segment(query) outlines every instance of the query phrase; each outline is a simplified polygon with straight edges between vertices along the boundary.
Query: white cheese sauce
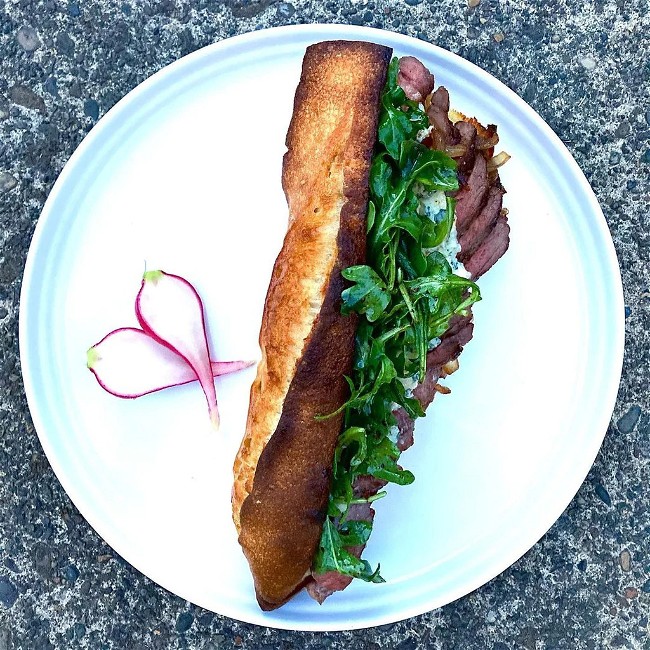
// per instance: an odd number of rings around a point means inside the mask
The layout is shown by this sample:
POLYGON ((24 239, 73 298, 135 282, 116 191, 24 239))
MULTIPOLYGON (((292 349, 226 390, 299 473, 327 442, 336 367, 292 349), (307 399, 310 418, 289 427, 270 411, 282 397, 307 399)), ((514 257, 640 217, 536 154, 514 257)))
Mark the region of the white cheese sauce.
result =
POLYGON ((413 391, 418 385, 420 381, 419 373, 416 373, 410 377, 402 378, 397 378, 405 389, 405 393, 407 397, 413 397, 413 391))
MULTIPOLYGON (((440 222, 446 215, 446 196, 444 191, 428 191, 420 184, 415 184, 413 189, 419 200, 419 213, 427 217, 436 223, 440 222)), ((470 274, 465 268, 462 263, 458 261, 457 256, 461 249, 457 236, 456 225, 454 216, 454 222, 450 231, 446 238, 436 247, 423 249, 425 256, 434 252, 438 252, 443 255, 450 265, 454 274, 464 278, 470 278, 470 274)))
MULTIPOLYGON (((425 216, 435 223, 442 221, 446 215, 447 205, 445 192, 440 190, 430 191, 418 183, 414 183, 413 190, 419 201, 418 211, 420 215, 425 216)), ((454 222, 446 238, 436 247, 423 249, 423 254, 428 255, 434 252, 438 252, 444 256, 455 275, 469 279, 471 276, 462 263, 458 261, 457 256, 461 249, 457 236, 456 221, 454 216, 454 222)), ((398 379, 404 387, 407 396, 411 397, 420 380, 418 372, 411 377, 398 379)), ((432 350, 440 344, 441 338, 433 338, 428 343, 428 351, 432 350)), ((429 134, 431 128, 418 133, 418 141, 423 139, 429 134)), ((393 409, 400 408, 397 404, 393 403, 393 409)), ((398 427, 393 427, 390 432, 396 435, 392 430, 398 427)))
POLYGON ((460 252, 461 248, 457 238, 457 232, 454 218, 454 223, 448 235, 440 245, 431 249, 426 249, 429 253, 436 251, 441 253, 449 263, 454 274, 464 278, 469 279, 471 275, 457 258, 457 254, 460 252))

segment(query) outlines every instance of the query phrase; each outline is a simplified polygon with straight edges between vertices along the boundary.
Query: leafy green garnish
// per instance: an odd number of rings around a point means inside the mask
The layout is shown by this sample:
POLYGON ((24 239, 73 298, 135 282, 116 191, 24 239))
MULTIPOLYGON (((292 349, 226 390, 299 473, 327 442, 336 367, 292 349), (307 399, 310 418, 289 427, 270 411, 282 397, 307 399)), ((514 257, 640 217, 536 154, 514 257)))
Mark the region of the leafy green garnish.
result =
MULTIPOLYGON (((330 571, 336 571, 342 574, 374 583, 381 583, 386 581, 379 575, 379 565, 374 572, 367 561, 358 558, 345 549, 345 546, 355 546, 358 539, 358 531, 362 529, 360 525, 355 531, 356 537, 340 532, 332 522, 330 518, 326 518, 324 525, 319 547, 315 560, 315 564, 318 568, 318 573, 324 573, 330 571)), ((370 535, 370 527, 366 525, 365 540, 370 535)))
POLYGON ((343 302, 342 313, 347 314, 353 311, 366 315, 367 320, 372 322, 378 319, 390 301, 390 294, 387 290, 386 285, 371 267, 363 265, 348 268, 342 271, 343 278, 356 283, 341 293, 343 302))
POLYGON ((448 237, 454 222, 454 216, 455 200, 448 196, 446 199, 446 209, 440 219, 434 220, 428 219, 423 228, 422 232, 422 236, 419 242, 423 248, 434 248, 438 246, 448 237))
POLYGON ((408 100, 403 90, 397 83, 397 76, 399 69, 399 60, 395 57, 390 63, 387 76, 387 82, 382 95, 378 129, 378 141, 393 158, 397 159, 399 154, 399 145, 406 140, 414 140, 420 130, 426 129, 430 124, 425 113, 419 109, 417 102, 408 100))
POLYGON ((327 516, 313 569, 317 573, 333 571, 372 582, 383 582, 378 568, 373 571, 367 561, 355 557, 349 549, 365 544, 372 529, 372 521, 347 520, 348 510, 354 504, 370 502, 384 495, 383 491, 367 499, 356 497, 353 486, 358 477, 367 476, 404 486, 414 481, 413 473, 399 466, 398 429, 393 411, 400 407, 413 419, 425 415, 421 405, 400 379, 424 378, 429 343, 443 336, 453 315, 464 315, 472 304, 481 298, 478 287, 470 280, 457 276, 444 256, 433 249, 445 241, 453 227, 454 201, 448 197, 445 211, 432 218, 422 213, 418 193, 438 191, 451 192, 459 189, 455 162, 443 152, 429 149, 417 141, 418 133, 429 126, 427 115, 418 104, 409 100, 397 84, 398 60, 393 58, 382 95, 377 144, 370 169, 367 250, 368 264, 350 267, 343 271, 343 276, 351 284, 342 292, 342 314, 355 312, 359 315, 355 345, 355 357, 352 376, 346 378, 350 387, 350 399, 335 412, 344 412, 344 429, 338 439, 333 466, 333 477, 327 516))
POLYGON ((400 143, 398 160, 392 160, 386 151, 376 154, 370 170, 370 189, 373 214, 373 226, 369 234, 368 246, 371 265, 382 272, 390 289, 394 287, 398 241, 403 235, 402 231, 410 236, 414 242, 420 243, 424 234, 429 235, 431 221, 418 214, 418 200, 413 191, 413 185, 417 182, 429 190, 455 191, 458 187, 455 162, 442 152, 429 149, 417 141, 405 140, 400 143))

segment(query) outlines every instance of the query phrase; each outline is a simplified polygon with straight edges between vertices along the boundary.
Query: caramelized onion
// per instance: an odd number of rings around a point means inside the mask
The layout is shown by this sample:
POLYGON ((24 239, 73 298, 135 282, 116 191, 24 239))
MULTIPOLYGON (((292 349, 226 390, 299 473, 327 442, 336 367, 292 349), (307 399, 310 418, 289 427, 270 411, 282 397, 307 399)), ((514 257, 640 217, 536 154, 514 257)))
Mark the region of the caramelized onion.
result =
POLYGON ((459 364, 458 359, 452 359, 442 366, 443 376, 447 376, 452 374, 459 368, 459 364))
POLYGON ((507 162, 511 156, 505 152, 501 152, 490 159, 487 163, 487 169, 489 173, 497 169, 507 162))
POLYGON ((484 150, 492 148, 498 144, 499 140, 498 134, 495 132, 486 138, 481 137, 477 139, 476 149, 480 150, 484 150))
POLYGON ((463 144, 457 144, 459 145, 454 145, 447 147, 446 151, 449 156, 453 158, 459 158, 463 156, 467 151, 467 146, 463 144))

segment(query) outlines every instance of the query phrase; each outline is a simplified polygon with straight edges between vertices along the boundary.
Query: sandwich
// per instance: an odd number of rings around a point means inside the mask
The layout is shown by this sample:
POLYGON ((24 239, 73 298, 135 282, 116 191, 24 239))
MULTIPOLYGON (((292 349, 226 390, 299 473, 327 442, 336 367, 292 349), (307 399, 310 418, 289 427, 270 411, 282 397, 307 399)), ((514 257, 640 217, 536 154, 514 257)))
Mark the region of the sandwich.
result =
POLYGON ((252 573, 258 602, 263 611, 278 608, 303 588, 319 602, 358 579, 373 583, 385 582, 379 570, 361 557, 372 530, 375 502, 384 495, 387 484, 408 485, 416 478, 398 463, 400 454, 413 444, 414 423, 438 393, 450 392, 438 382, 458 368, 458 356, 473 334, 472 306, 481 296, 476 282, 508 249, 509 229, 498 170, 508 154, 494 155, 498 130, 449 109, 449 94, 418 59, 392 57, 392 49, 368 42, 328 41, 306 48, 283 158, 282 181, 289 212, 287 232, 270 278, 260 331, 261 358, 251 390, 245 434, 234 464, 233 520, 252 573))

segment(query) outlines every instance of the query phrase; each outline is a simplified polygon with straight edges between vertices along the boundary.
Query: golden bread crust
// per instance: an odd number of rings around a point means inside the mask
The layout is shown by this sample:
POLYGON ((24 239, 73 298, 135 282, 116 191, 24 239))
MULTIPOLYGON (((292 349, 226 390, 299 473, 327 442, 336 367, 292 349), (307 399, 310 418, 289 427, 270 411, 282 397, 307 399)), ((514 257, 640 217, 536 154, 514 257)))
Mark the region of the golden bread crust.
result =
POLYGON ((328 498, 334 449, 342 422, 342 415, 317 422, 315 416, 334 412, 349 396, 343 375, 351 373, 356 318, 340 315, 340 295, 344 286, 340 271, 345 267, 365 262, 366 221, 369 165, 376 136, 380 97, 391 52, 389 48, 365 42, 332 41, 316 44, 307 49, 286 142, 282 181, 289 209, 289 225, 282 249, 274 266, 265 305, 260 334, 261 360, 252 386, 246 432, 234 465, 233 517, 242 547, 251 567, 259 603, 263 609, 275 609, 300 589, 310 572, 311 563, 318 546, 328 498))

